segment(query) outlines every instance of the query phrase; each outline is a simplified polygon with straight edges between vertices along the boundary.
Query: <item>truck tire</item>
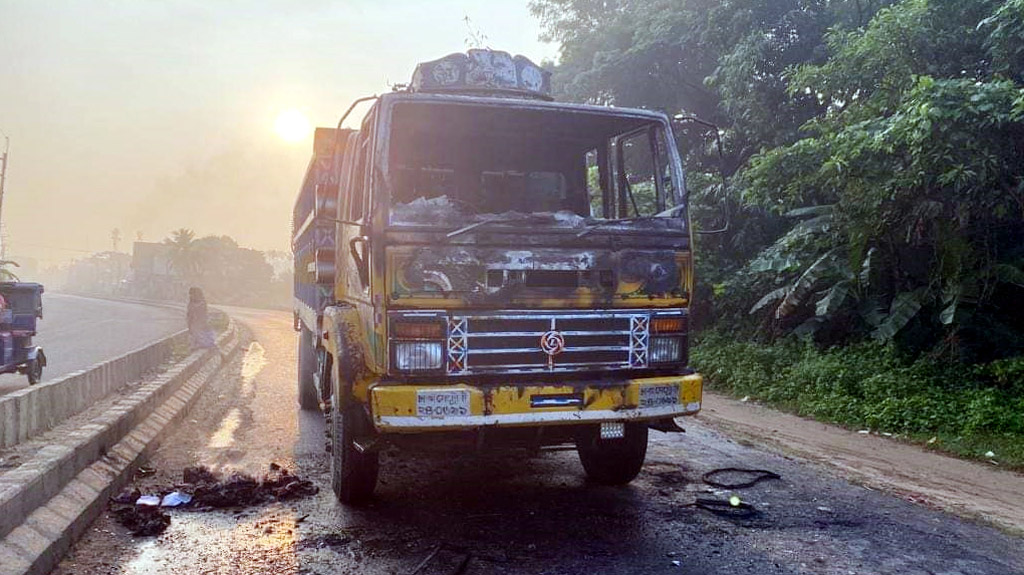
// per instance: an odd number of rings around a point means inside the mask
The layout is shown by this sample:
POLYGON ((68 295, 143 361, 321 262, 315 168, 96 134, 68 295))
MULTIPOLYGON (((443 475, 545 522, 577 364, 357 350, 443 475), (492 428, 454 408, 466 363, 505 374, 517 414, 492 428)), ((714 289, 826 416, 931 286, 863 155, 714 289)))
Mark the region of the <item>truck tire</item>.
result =
POLYGON ((300 327, 297 353, 298 357, 297 389, 299 406, 303 410, 319 410, 320 406, 314 382, 314 378, 317 362, 313 342, 313 333, 304 327, 300 327))
POLYGON ((620 439, 601 439, 599 425, 588 426, 577 436, 577 449, 580 460, 589 480, 604 485, 623 485, 629 483, 639 474, 646 456, 648 437, 648 427, 641 423, 626 423, 624 437, 620 439))
POLYGON ((354 436, 367 434, 370 423, 366 415, 358 404, 349 400, 346 406, 340 408, 338 398, 336 394, 332 397, 331 426, 331 469, 332 489, 341 503, 351 505, 360 505, 370 500, 376 487, 379 470, 379 454, 375 452, 361 452, 355 447, 354 436))

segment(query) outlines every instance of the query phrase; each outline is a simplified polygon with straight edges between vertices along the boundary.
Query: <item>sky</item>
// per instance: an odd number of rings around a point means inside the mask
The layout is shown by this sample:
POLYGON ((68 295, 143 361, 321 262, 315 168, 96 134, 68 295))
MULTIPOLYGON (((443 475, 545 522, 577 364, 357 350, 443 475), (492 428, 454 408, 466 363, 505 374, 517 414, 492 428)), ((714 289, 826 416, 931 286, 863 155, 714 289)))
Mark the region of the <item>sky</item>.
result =
POLYGON ((539 41, 540 23, 528 13, 527 0, 334 0, 151 0, 94 0, 90 1, 0 0, 0 130, 10 138, 8 174, 2 212, 8 258, 32 258, 44 267, 113 247, 112 230, 121 231, 120 251, 129 251, 133 240, 160 241, 176 228, 190 228, 200 235, 230 235, 246 248, 289 250, 290 211, 311 152, 312 136, 290 143, 275 130, 275 121, 283 110, 298 110, 316 126, 333 126, 354 98, 389 91, 392 84, 408 82, 416 63, 467 49, 474 34, 488 46, 539 61, 556 59, 557 47, 539 41))

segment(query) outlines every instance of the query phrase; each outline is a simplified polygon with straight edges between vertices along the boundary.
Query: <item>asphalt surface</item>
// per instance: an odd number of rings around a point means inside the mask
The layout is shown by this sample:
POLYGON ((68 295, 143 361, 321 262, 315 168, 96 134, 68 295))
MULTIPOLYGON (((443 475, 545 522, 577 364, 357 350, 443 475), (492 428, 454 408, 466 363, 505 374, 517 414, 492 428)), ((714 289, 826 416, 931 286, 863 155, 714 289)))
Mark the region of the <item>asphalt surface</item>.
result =
POLYGON ((155 473, 136 481, 144 493, 180 482, 183 467, 202 463, 223 472, 262 473, 274 461, 317 483, 318 495, 297 501, 215 512, 173 511, 170 528, 158 537, 133 538, 107 514, 101 517, 54 574, 295 573, 444 574, 522 573, 541 574, 853 574, 1007 575, 1024 573, 1024 542, 1001 531, 845 481, 827 467, 767 452, 757 441, 740 443, 696 419, 683 419, 687 434, 652 434, 646 468, 630 487, 611 488, 588 485, 574 452, 557 452, 534 457, 512 454, 417 457, 385 454, 377 499, 370 506, 354 509, 337 504, 330 489, 323 420, 315 414, 298 412, 295 399, 295 336, 288 313, 232 310, 233 315, 251 327, 254 341, 204 393, 188 422, 167 440, 151 461, 155 473), (763 468, 782 476, 739 491, 716 491, 701 481, 703 473, 722 467, 763 468), (692 505, 697 497, 727 498, 734 494, 754 508, 751 512, 717 514, 692 505))
MULTIPOLYGON (((185 328, 184 311, 179 309, 50 293, 43 293, 44 318, 38 322, 39 333, 34 343, 44 348, 48 364, 42 373, 44 382, 91 366, 134 350, 185 328)), ((28 387, 27 377, 16 374, 0 374, 0 395, 28 387)))

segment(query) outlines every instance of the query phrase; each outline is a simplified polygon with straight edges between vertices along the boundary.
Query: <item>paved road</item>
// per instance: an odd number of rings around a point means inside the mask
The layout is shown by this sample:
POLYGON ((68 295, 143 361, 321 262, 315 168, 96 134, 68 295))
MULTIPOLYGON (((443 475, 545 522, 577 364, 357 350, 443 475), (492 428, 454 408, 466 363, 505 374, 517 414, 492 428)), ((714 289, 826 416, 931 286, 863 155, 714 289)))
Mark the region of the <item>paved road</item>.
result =
MULTIPOLYGON (((82 369, 133 350, 184 328, 183 311, 176 309, 50 293, 44 293, 44 319, 39 321, 40 332, 34 342, 44 347, 48 361, 43 375, 45 381, 82 369)), ((0 375, 0 395, 27 387, 27 377, 15 374, 0 375)))
POLYGON ((825 468, 767 452, 756 441, 739 443, 697 419, 684 421, 687 434, 653 435, 646 468, 633 484, 619 489, 589 485, 571 451, 530 458, 518 456, 410 458, 385 454, 378 497, 369 507, 354 509, 338 506, 330 492, 323 419, 295 408, 295 338, 288 313, 233 310, 233 314, 251 327, 256 340, 211 385, 190 415, 190 421, 167 440, 151 461, 157 472, 136 484, 146 493, 179 482, 183 467, 200 463, 225 471, 260 472, 276 461, 315 481, 321 493, 305 500, 219 512, 174 512, 170 528, 159 537, 134 539, 108 515, 103 515, 53 575, 90 574, 262 573, 313 574, 344 573, 441 575, 499 573, 599 575, 604 574, 818 574, 1007 575, 1024 573, 1024 543, 997 530, 847 482, 825 468), (724 466, 766 468, 783 477, 735 493, 758 510, 751 516, 719 516, 691 505, 696 496, 715 496, 700 479, 706 471, 724 466))

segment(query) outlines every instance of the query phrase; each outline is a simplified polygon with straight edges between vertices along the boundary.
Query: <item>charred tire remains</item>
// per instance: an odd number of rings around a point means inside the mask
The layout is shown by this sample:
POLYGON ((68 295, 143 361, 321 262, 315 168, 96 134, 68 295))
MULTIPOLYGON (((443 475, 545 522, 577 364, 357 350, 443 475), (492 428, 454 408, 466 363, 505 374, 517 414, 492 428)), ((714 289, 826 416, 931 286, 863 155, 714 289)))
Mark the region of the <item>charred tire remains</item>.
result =
POLYGON ((761 481, 770 479, 779 480, 781 476, 771 471, 759 469, 731 468, 716 469, 705 473, 702 477, 703 482, 709 485, 723 489, 742 489, 751 487, 761 481), (717 480, 716 477, 723 474, 728 475, 754 475, 751 479, 743 481, 729 482, 717 480))
POLYGON ((319 410, 319 402, 314 382, 314 375, 317 367, 316 356, 313 344, 313 335, 308 329, 302 328, 299 334, 298 348, 297 352, 298 358, 298 372, 297 376, 298 388, 298 401, 302 410, 319 410))
POLYGON ((589 479, 596 483, 606 485, 623 485, 633 480, 640 472, 646 456, 648 437, 648 428, 646 424, 636 423, 625 423, 624 437, 617 439, 601 439, 599 425, 588 426, 577 436, 577 449, 580 460, 589 479))

